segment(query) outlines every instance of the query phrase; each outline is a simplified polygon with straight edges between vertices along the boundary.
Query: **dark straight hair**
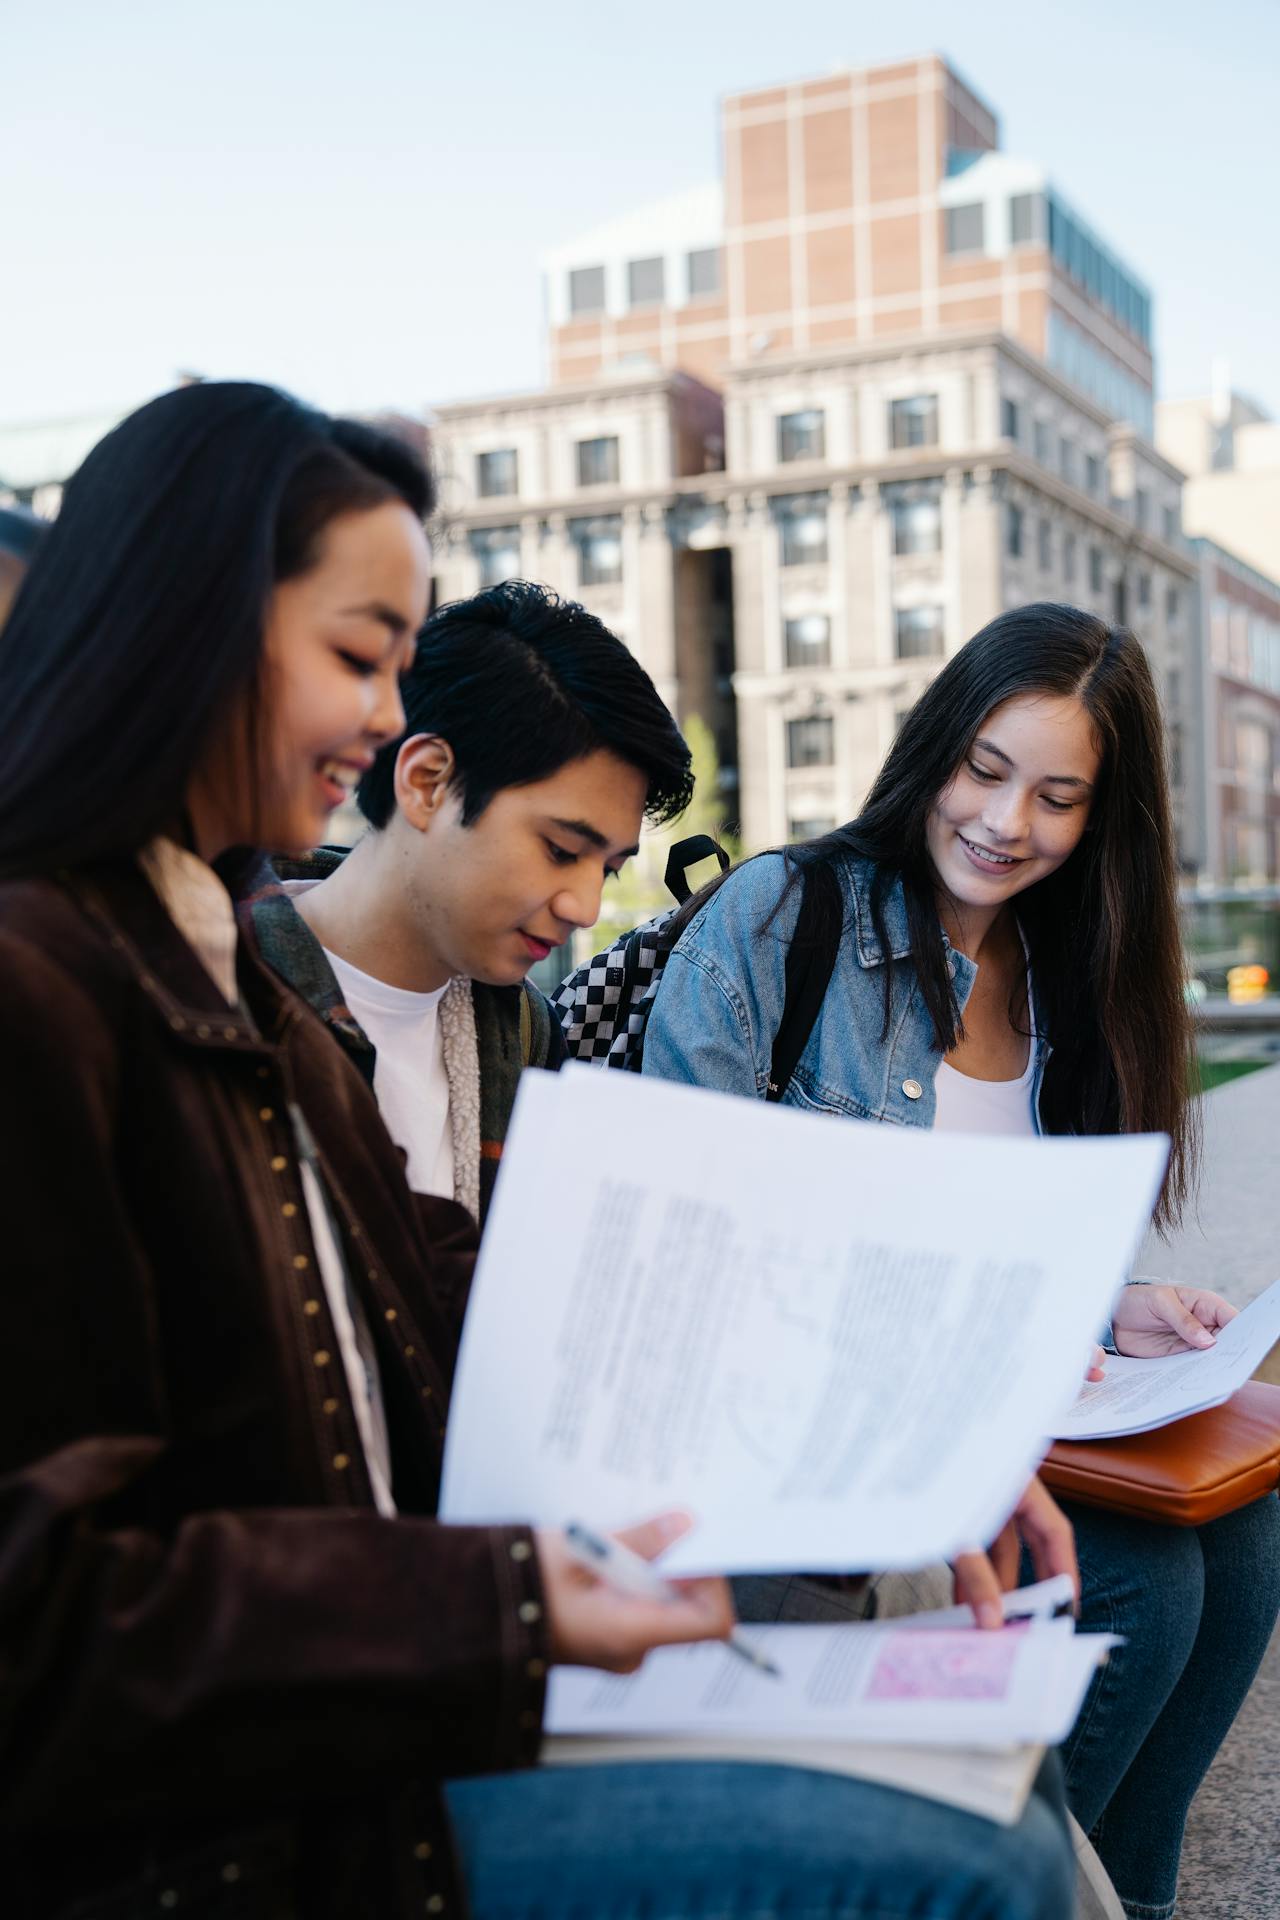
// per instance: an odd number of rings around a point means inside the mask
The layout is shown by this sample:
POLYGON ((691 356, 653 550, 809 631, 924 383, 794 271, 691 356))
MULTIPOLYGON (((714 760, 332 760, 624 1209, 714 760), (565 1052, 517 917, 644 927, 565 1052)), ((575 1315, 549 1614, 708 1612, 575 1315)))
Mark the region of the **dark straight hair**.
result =
POLYGON ((313 565, 323 528, 338 515, 400 499, 421 519, 435 503, 430 476, 408 444, 366 424, 329 417, 268 386, 209 382, 171 391, 132 414, 95 447, 67 486, 60 515, 41 544, 0 644, 0 873, 44 871, 134 852, 159 833, 181 828, 185 792, 211 738, 243 706, 248 772, 254 773, 265 616, 273 586, 313 565))
POLYGON ((870 905, 884 959, 886 1024, 894 971, 883 911, 890 888, 900 880, 905 896, 913 965, 940 1052, 954 1048, 964 1029, 949 975, 926 831, 934 806, 965 760, 986 718, 1006 700, 1022 695, 1078 696, 1092 722, 1102 759, 1087 829, 1072 855, 1054 873, 1016 896, 1014 907, 1029 950, 1039 1026, 1052 1047, 1041 1096, 1041 1113, 1048 1133, 1167 1132, 1174 1146, 1156 1218, 1162 1228, 1176 1221, 1193 1188, 1198 1139, 1190 1089, 1192 1033, 1185 998, 1174 841, 1159 700, 1143 648, 1132 633, 1073 607, 1042 603, 1007 612, 991 622, 951 659, 910 710, 857 819, 830 834, 786 850, 794 881, 809 866, 836 866, 854 855, 875 862, 870 905))
POLYGON ((656 823, 673 819, 688 805, 693 789, 690 751, 651 680, 621 639, 582 606, 534 583, 511 580, 472 597, 444 605, 430 617, 420 633, 415 659, 400 685, 407 720, 405 734, 383 748, 356 790, 359 807, 374 829, 384 828, 395 812, 395 765, 404 740, 420 733, 439 736, 453 750, 463 826, 473 824, 498 791, 547 779, 564 765, 603 748, 639 770, 647 778, 646 815, 656 823))

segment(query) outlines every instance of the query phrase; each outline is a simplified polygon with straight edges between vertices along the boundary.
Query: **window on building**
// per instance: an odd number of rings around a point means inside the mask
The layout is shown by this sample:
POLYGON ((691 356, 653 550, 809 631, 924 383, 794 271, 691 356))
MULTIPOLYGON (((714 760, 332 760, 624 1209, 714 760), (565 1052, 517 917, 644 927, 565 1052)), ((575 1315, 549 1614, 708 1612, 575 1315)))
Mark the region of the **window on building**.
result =
POLYGON ((1165 605, 1166 621, 1172 624, 1178 619, 1180 608, 1180 600, 1178 587, 1172 585, 1166 588, 1165 605))
POLYGON ((1076 468, 1076 449, 1073 441, 1064 434, 1060 439, 1059 452, 1059 466, 1062 478, 1070 484, 1074 484, 1076 468))
POLYGON ((811 715, 803 718, 788 720, 786 724, 786 757, 789 770, 834 765, 834 723, 831 715, 811 715))
POLYGON ((623 578, 622 525, 620 516, 604 516, 587 520, 571 521, 569 532, 578 552, 579 566, 579 584, 584 587, 619 583, 623 578))
POLYGON ((1091 593, 1100 594, 1104 588, 1104 557, 1102 549, 1094 544, 1089 547, 1089 585, 1091 593))
POLYGON ((1085 458, 1085 484, 1087 492, 1092 496, 1098 497, 1101 487, 1101 463, 1099 457, 1093 454, 1087 454, 1085 458))
POLYGON ((1037 550, 1038 564, 1041 571, 1049 571, 1052 565, 1052 526, 1048 517, 1040 516, 1037 526, 1037 550))
POLYGON ((802 460, 823 458, 825 451, 825 417, 822 409, 807 409, 779 416, 777 422, 778 459, 780 463, 802 460))
POLYGON ((628 303, 632 308, 663 303, 665 292, 665 263, 662 256, 629 261, 627 269, 628 281, 628 303))
POLYGON ((617 483, 619 479, 619 441, 615 435, 579 441, 577 445, 577 477, 579 486, 583 487, 617 483))
POLYGON ((1020 422, 1018 405, 1014 400, 1006 396, 1001 400, 1001 433, 1003 437, 1015 442, 1019 439, 1019 430, 1020 422))
POLYGON ((943 610, 940 605, 895 609, 895 640, 896 654, 899 659, 941 657, 944 645, 943 610))
POLYGON ((1062 566, 1064 581, 1073 585, 1076 576, 1077 556, 1077 538, 1074 533, 1068 532, 1063 535, 1062 566))
POLYGON ((890 404, 890 443, 893 449, 901 449, 936 445, 938 441, 938 402, 936 394, 893 400, 890 404))
POLYGON ((602 265, 571 270, 569 276, 569 307, 571 315, 580 316, 603 312, 605 308, 605 269, 602 265))
POLYGON ((1137 529, 1143 530, 1147 528, 1149 520, 1149 495, 1144 489, 1136 488, 1133 497, 1133 507, 1134 523, 1137 529))
POLYGON ((1112 621, 1118 625, 1126 625, 1128 620, 1128 603, 1127 582, 1122 574, 1112 582, 1112 621))
POLYGON ((1177 669, 1169 669, 1166 675, 1166 705, 1174 710, 1180 705, 1181 695, 1180 675, 1177 669))
POLYGON ((690 299, 710 297, 720 292, 721 281, 721 260, 719 248, 691 250, 686 257, 688 292, 690 299))
POLYGON ((1033 426, 1033 449, 1036 460, 1047 467, 1051 461, 1052 437, 1050 427, 1044 420, 1036 419, 1033 426))
POLYGON ((502 449, 480 453, 476 460, 478 494, 485 498, 514 495, 518 492, 518 457, 516 449, 502 449))
POLYGON ((1167 504, 1163 508, 1163 535, 1167 544, 1174 544, 1178 538, 1179 530, 1179 519, 1177 510, 1174 506, 1167 504))
POLYGON ((1044 196, 1036 193, 1026 193, 1012 196, 1010 202, 1010 243, 1016 246, 1044 240, 1044 196))
POLYGON ((1149 572, 1140 572, 1137 577, 1136 584, 1136 600, 1139 607, 1145 609, 1150 608, 1152 597, 1152 578, 1149 572))
POLYGON ((828 534, 826 501, 787 502, 778 509, 782 567, 824 564, 828 558, 828 534))
POLYGON ((1007 557, 1017 559, 1022 558, 1024 547, 1024 511, 1014 503, 1007 503, 1005 514, 1005 549, 1007 557))
POLYGON ((937 488, 920 488, 885 489, 892 522, 892 542, 894 555, 932 554, 941 551, 941 501, 937 488))
POLYGON ((985 207, 981 202, 945 208, 945 252, 952 253, 982 251, 985 243, 985 207))
POLYGON ((786 619, 784 623, 785 656, 787 668, 824 668, 830 664, 830 620, 826 614, 810 614, 786 619))
POLYGON ((520 540, 519 528, 514 525, 494 528, 476 529, 471 533, 470 544, 478 564, 481 588, 488 588, 509 579, 519 578, 521 573, 520 540))
POLYGON ((833 816, 819 816, 815 817, 791 817, 788 826, 788 840, 792 843, 805 842, 821 838, 833 831, 836 823, 833 816))

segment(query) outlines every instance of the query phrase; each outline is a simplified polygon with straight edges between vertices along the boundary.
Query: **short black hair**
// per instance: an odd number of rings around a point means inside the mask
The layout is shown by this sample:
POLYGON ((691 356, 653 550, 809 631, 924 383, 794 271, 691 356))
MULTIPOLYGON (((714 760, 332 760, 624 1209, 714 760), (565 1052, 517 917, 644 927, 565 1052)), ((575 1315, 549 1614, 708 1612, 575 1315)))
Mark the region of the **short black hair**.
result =
POLYGON ((401 683, 407 726, 400 738, 384 747, 357 787, 357 803, 373 828, 384 829, 395 811, 394 774, 399 749, 412 735, 431 734, 448 742, 457 765, 452 784, 462 799, 462 824, 471 826, 499 790, 547 779, 564 765, 605 748, 647 777, 646 817, 657 824, 673 820, 688 806, 693 790, 690 750, 648 675, 621 640, 583 606, 539 585, 513 579, 470 598, 445 604, 432 615, 419 635, 415 660, 401 683))

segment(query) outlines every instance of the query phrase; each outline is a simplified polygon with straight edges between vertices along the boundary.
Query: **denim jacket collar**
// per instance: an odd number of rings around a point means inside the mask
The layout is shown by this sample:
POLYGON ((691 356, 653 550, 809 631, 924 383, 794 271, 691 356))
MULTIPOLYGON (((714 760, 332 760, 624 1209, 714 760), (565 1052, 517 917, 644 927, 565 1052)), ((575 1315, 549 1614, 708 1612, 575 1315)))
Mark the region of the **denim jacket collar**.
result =
MULTIPOLYGON (((852 911, 858 960, 865 969, 883 964, 884 953, 874 925, 871 907, 872 886, 875 869, 873 862, 860 859, 851 863, 848 872, 848 883, 852 898, 852 911)), ((911 942, 904 888, 900 876, 895 875, 882 896, 883 920, 892 959, 896 961, 910 958, 911 942)))

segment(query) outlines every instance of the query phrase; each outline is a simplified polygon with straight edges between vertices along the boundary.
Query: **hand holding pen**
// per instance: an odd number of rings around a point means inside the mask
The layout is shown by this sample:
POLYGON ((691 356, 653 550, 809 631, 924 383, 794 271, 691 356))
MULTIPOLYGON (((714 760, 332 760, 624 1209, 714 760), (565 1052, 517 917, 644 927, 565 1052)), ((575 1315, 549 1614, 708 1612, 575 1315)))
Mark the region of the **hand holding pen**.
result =
MULTIPOLYGON (((727 1582, 719 1577, 666 1582, 654 1573, 664 1597, 620 1592, 616 1583, 583 1565, 582 1556, 571 1551, 565 1533, 549 1529, 536 1535, 553 1660, 561 1663, 591 1666, 618 1672, 635 1671, 645 1654, 657 1646, 729 1638, 735 1619, 727 1582)), ((686 1513, 669 1513, 618 1534, 619 1542, 646 1563, 661 1553, 693 1524, 686 1513)))
MULTIPOLYGON (((585 1569, 620 1593, 670 1604, 680 1596, 680 1589, 661 1575, 650 1561, 626 1546, 619 1537, 599 1533, 578 1522, 572 1522, 565 1528, 565 1540, 570 1555, 585 1569)), ((779 1669, 741 1635, 736 1625, 727 1637, 726 1648, 755 1669, 772 1677, 780 1677, 779 1669)))

